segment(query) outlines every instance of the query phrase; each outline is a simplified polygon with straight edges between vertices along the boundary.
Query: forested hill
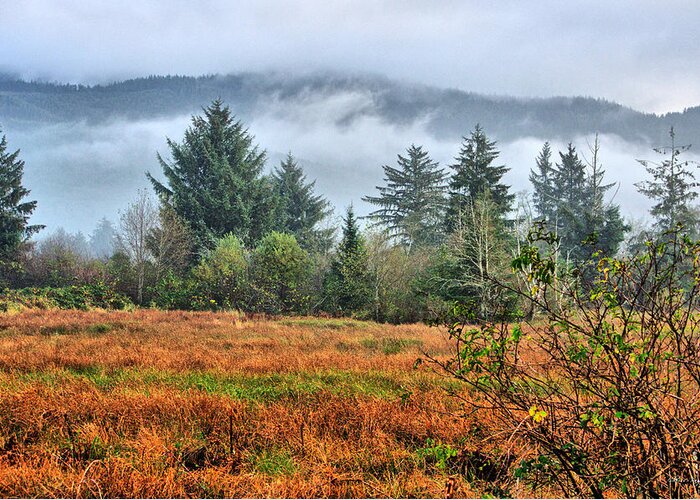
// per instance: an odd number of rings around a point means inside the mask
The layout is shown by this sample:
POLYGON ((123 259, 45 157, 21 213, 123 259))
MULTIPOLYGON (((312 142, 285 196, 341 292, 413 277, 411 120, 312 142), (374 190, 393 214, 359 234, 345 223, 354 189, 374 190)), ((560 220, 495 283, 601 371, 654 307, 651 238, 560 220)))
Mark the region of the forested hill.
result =
POLYGON ((587 135, 595 132, 616 134, 627 140, 658 143, 664 139, 670 126, 675 126, 679 140, 694 143, 700 135, 700 106, 661 116, 641 112, 601 99, 578 97, 561 97, 530 99, 488 96, 456 90, 401 83, 380 77, 370 76, 359 77, 325 74, 297 77, 265 73, 244 73, 223 76, 182 77, 175 76, 139 78, 106 85, 82 86, 21 81, 7 76, 0 78, 0 125, 19 127, 70 121, 102 122, 120 118, 131 120, 159 118, 197 112, 214 98, 222 98, 244 120, 254 115, 259 107, 274 104, 318 104, 318 112, 323 113, 323 102, 347 95, 360 95, 362 104, 344 112, 338 125, 350 125, 360 116, 374 116, 388 123, 408 125, 418 120, 425 121, 428 130, 437 137, 445 138, 462 136, 478 122, 501 141, 525 136, 569 140, 578 135, 587 135))

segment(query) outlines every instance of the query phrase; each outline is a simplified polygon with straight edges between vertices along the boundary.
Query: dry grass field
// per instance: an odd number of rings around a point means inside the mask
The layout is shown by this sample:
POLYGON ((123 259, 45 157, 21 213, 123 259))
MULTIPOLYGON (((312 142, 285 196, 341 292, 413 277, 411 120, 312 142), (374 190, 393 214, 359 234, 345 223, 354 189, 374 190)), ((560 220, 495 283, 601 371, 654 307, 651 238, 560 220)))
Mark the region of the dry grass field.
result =
MULTIPOLYGON (((476 467, 476 476, 451 467, 467 449, 472 460, 502 444, 477 420, 448 392, 463 390, 459 384, 434 372, 427 365, 413 367, 422 350, 447 356, 450 345, 443 331, 420 325, 394 326, 335 319, 295 318, 271 320, 243 318, 234 314, 140 311, 130 312, 27 311, 12 315, 0 315, 0 496, 49 497, 445 497, 446 484, 454 496, 481 496, 489 492, 488 460, 476 467)), ((533 495, 531 490, 511 490, 511 494, 533 495)))

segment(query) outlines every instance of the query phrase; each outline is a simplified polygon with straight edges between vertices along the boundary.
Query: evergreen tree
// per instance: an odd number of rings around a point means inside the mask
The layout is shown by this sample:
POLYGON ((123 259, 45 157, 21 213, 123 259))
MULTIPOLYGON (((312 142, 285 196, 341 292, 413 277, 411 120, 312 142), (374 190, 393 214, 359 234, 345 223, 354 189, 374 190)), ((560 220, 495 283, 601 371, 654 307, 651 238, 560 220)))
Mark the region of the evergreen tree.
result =
POLYGON ((320 229, 319 225, 331 212, 330 204, 323 196, 314 194, 315 181, 307 182, 303 169, 289 152, 286 159, 277 167, 272 175, 273 185, 278 198, 278 228, 293 235, 302 247, 308 251, 316 251, 325 252, 329 250, 333 239, 333 229, 320 229))
POLYGON ((113 224, 107 219, 103 217, 98 223, 96 227, 90 236, 89 243, 91 254, 102 260, 107 260, 112 256, 115 251, 117 236, 117 232, 113 224))
POLYGON ((381 208, 368 215, 374 222, 385 227, 391 236, 395 237, 410 249, 414 245, 434 245, 441 240, 444 215, 445 174, 420 146, 411 145, 407 150, 407 157, 398 155, 398 168, 383 166, 385 175, 386 187, 377 186, 380 196, 366 196, 362 199, 381 208))
POLYGON ((270 180, 262 175, 266 154, 253 144, 254 139, 240 121, 235 121, 228 106, 224 106, 220 100, 216 100, 204 110, 204 116, 194 116, 181 144, 168 139, 172 162, 167 162, 159 154, 158 158, 168 185, 163 184, 148 174, 155 190, 165 203, 173 207, 176 212, 190 227, 195 237, 197 251, 213 247, 218 239, 229 233, 233 233, 247 244, 257 241, 273 228, 276 203, 270 180))
MULTIPOLYGON (((605 173, 599 160, 600 144, 598 134, 596 134, 593 146, 590 148, 592 156, 589 165, 589 171, 586 177, 586 197, 582 209, 582 214, 585 225, 585 229, 593 238, 593 247, 589 249, 589 253, 593 251, 599 251, 608 256, 614 256, 617 252, 626 232, 629 228, 622 218, 618 205, 606 204, 605 200, 606 194, 616 183, 604 184, 605 173)), ((581 255, 583 259, 590 258, 590 255, 581 255)))
POLYGON ((555 227, 563 248, 569 259, 576 260, 583 241, 590 232, 587 231, 586 222, 582 217, 588 201, 587 197, 586 166, 579 157, 574 146, 569 142, 566 153, 559 152, 561 162, 557 166, 554 186, 556 191, 559 195, 554 223, 552 227, 555 227))
POLYGON ((490 141, 478 123, 469 138, 463 137, 463 142, 459 156, 455 158, 457 163, 451 166, 454 172, 450 182, 450 197, 447 222, 449 228, 453 229, 465 208, 487 190, 491 193, 491 198, 495 204, 501 217, 505 216, 510 210, 515 196, 509 193, 509 186, 501 182, 503 175, 509 170, 506 166, 493 164, 499 155, 495 141, 490 141))
POLYGON ((368 258, 364 240, 360 232, 352 206, 350 205, 343 220, 343 235, 326 281, 326 306, 332 313, 348 315, 360 311, 368 305, 371 299, 371 276, 368 269, 368 258))
POLYGON ((691 145, 676 145, 675 140, 675 133, 672 126, 669 133, 671 144, 660 148, 653 148, 655 152, 668 157, 659 163, 646 160, 638 160, 652 177, 652 180, 636 183, 639 192, 650 198, 657 203, 649 210, 655 221, 654 228, 660 232, 671 230, 678 224, 683 225, 684 229, 691 234, 696 234, 698 229, 697 215, 691 204, 698 196, 696 189, 700 184, 695 179, 694 173, 688 168, 693 162, 679 159, 681 154, 689 149, 691 145))
POLYGON ((556 170, 551 160, 551 148, 549 142, 545 142, 541 151, 536 159, 536 171, 531 169, 529 177, 534 189, 533 198, 534 206, 537 217, 542 220, 554 220, 557 202, 557 196, 555 182, 556 170))
POLYGON ((28 221, 36 206, 36 201, 23 201, 31 192, 22 185, 24 161, 19 158, 20 151, 9 152, 6 137, 4 134, 0 140, 0 270, 7 272, 12 264, 16 263, 21 246, 34 234, 41 230, 45 226, 37 225, 30 225, 28 221))
POLYGON ((582 263, 590 259, 594 252, 601 252, 605 255, 614 255, 617 251, 627 228, 620 214, 619 206, 604 202, 606 194, 615 184, 604 184, 604 172, 599 160, 599 141, 597 135, 594 144, 591 148, 592 157, 588 165, 580 158, 574 146, 569 142, 566 152, 559 152, 560 162, 553 169, 547 159, 549 155, 546 143, 537 160, 539 172, 531 172, 530 178, 535 189, 535 199, 539 215, 560 238, 562 257, 573 264, 582 263))

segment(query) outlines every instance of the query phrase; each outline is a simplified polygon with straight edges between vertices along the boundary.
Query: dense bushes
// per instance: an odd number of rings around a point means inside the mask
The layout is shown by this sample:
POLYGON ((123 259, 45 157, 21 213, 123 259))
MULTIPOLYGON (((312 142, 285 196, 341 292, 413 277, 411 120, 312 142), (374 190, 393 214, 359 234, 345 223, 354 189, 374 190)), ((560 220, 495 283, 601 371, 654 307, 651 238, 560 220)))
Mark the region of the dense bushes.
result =
POLYGON ((294 235, 272 232, 263 238, 257 247, 248 252, 241 240, 230 234, 218 240, 215 246, 189 274, 182 277, 170 272, 152 289, 153 306, 168 309, 189 309, 200 310, 237 309, 245 311, 275 313, 304 313, 308 311, 310 300, 312 274, 310 255, 299 246, 294 235))
POLYGON ((264 300, 259 306, 270 312, 305 312, 309 302, 309 279, 311 275, 311 262, 308 254, 299 245, 294 235, 272 232, 264 238, 252 253, 251 258, 251 277, 255 288, 264 300))
MULTIPOLYGON (((142 292, 143 306, 169 310, 229 310, 273 314, 328 314, 395 323, 421 321, 429 315, 428 309, 444 299, 430 299, 425 284, 431 282, 426 276, 430 271, 431 252, 427 249, 415 249, 411 252, 394 244, 382 233, 361 235, 353 216, 345 230, 348 235, 340 242, 336 251, 310 253, 301 247, 293 235, 279 232, 270 232, 253 248, 246 247, 240 239, 230 234, 216 241, 213 248, 199 258, 199 262, 189 266, 169 266, 147 261, 142 268, 145 284, 142 292)), ((135 264, 126 252, 116 251, 107 261, 82 257, 68 245, 60 246, 61 252, 53 252, 58 246, 40 248, 27 267, 23 289, 5 293, 6 309, 29 307, 89 308, 94 307, 120 308, 119 302, 138 303, 138 274, 135 264), (119 297, 113 305, 108 296, 119 297)))
POLYGON ((196 302, 200 295, 210 301, 214 307, 227 308, 243 308, 246 302, 245 295, 247 291, 248 273, 248 261, 245 249, 241 240, 230 234, 218 240, 215 246, 192 271, 191 278, 195 283, 198 293, 194 298, 196 302))
POLYGON ((6 289, 0 293, 0 311, 19 310, 25 308, 49 309, 53 308, 64 309, 78 309, 85 310, 93 308, 116 309, 125 309, 133 307, 133 303, 125 296, 115 292, 112 287, 102 283, 86 285, 61 287, 27 288, 15 290, 6 289))

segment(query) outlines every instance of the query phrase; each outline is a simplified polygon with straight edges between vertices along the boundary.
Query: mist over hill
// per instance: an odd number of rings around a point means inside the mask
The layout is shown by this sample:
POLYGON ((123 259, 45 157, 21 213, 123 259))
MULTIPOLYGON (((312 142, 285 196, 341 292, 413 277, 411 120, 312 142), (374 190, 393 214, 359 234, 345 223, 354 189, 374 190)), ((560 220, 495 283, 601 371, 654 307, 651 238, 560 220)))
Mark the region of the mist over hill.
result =
POLYGON ((643 113, 610 101, 586 97, 519 98, 483 95, 456 90, 404 83, 373 75, 355 76, 328 73, 297 76, 274 73, 243 73, 223 76, 154 76, 101 85, 91 86, 20 81, 9 75, 0 78, 0 118, 5 126, 25 127, 45 123, 85 121, 94 125, 120 118, 128 121, 166 118, 195 112, 215 98, 222 98, 245 120, 251 120, 261 108, 269 107, 270 102, 304 104, 349 94, 366 96, 366 101, 337 118, 338 126, 351 126, 359 117, 374 116, 389 124, 405 125, 424 120, 427 130, 436 138, 460 136, 477 122, 503 141, 524 137, 544 137, 567 140, 574 136, 596 133, 613 134, 627 141, 653 142, 663 140, 671 125, 676 125, 680 141, 695 139, 700 131, 700 108, 694 107, 681 112, 662 115, 643 113))
POLYGON ((221 98, 246 125, 268 155, 270 169, 289 151, 299 158, 310 178, 318 178, 317 187, 339 209, 353 202, 361 215, 369 210, 360 199, 382 181, 382 164, 393 164, 411 143, 423 145, 444 168, 451 163, 462 139, 478 122, 499 145, 503 162, 511 168, 506 179, 515 191, 529 189, 528 174, 539 148, 546 139, 559 149, 573 141, 584 155, 594 133, 601 133, 603 162, 609 180, 620 184, 616 197, 627 217, 643 218, 648 203, 633 186, 646 175, 634 158, 654 157, 649 148, 665 144, 670 126, 675 126, 679 141, 692 144, 700 134, 700 107, 663 115, 643 113, 606 100, 581 97, 560 97, 529 99, 485 95, 390 80, 381 76, 316 73, 299 76, 279 73, 244 73, 221 76, 155 76, 93 86, 22 81, 9 75, 0 77, 0 124, 12 148, 21 148, 26 163, 25 180, 39 206, 32 221, 88 233, 103 215, 115 221, 119 209, 124 207, 139 188, 148 186, 144 172, 161 173, 155 157, 158 152, 167 156, 166 136, 179 141, 191 117, 215 98, 221 98))

